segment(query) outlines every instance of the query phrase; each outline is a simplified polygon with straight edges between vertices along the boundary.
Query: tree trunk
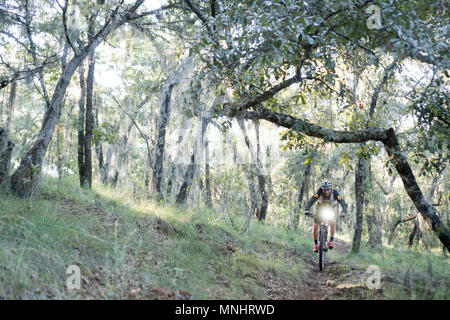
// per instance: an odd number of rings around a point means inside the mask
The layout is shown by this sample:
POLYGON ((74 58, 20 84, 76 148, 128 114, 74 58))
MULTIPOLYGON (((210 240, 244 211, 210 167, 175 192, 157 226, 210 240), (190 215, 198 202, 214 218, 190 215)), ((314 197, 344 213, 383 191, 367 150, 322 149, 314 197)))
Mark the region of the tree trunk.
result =
POLYGON ((183 177, 183 174, 189 165, 190 159, 188 164, 185 164, 184 161, 186 149, 190 149, 189 143, 191 140, 192 131, 191 128, 192 121, 187 120, 185 117, 182 117, 179 131, 176 143, 176 151, 171 164, 170 162, 170 167, 167 171, 168 180, 167 185, 167 192, 170 194, 171 198, 176 200, 177 193, 179 192, 180 183, 180 176, 183 177))
POLYGON ((17 86, 17 81, 15 81, 11 83, 10 93, 9 95, 8 106, 6 124, 6 131, 9 136, 10 128, 14 112, 15 102, 16 98, 17 86))
POLYGON ((266 177, 263 172, 263 167, 262 163, 260 145, 259 124, 259 120, 255 120, 254 123, 255 127, 256 139, 256 164, 258 168, 258 183, 262 202, 260 209, 258 213, 258 220, 265 220, 269 203, 269 200, 266 188, 266 177))
POLYGON ((86 110, 85 125, 84 148, 84 176, 85 187, 92 188, 92 143, 93 125, 94 121, 93 116, 93 88, 94 82, 95 60, 95 50, 90 50, 88 58, 88 69, 86 95, 86 110))
POLYGON ((2 97, 0 105, 0 123, 2 123, 3 117, 3 112, 5 101, 5 99, 6 87, 4 88, 2 88, 2 97))
POLYGON ((11 82, 11 84, 8 102, 7 118, 6 121, 5 128, 0 128, 0 191, 7 192, 10 190, 11 181, 10 180, 10 172, 12 152, 14 148, 14 144, 10 140, 10 128, 13 116, 14 109, 16 97, 17 87, 17 81, 11 82))
POLYGON ((250 225, 250 221, 253 216, 257 217, 259 210, 258 200, 258 196, 256 190, 254 175, 255 168, 255 164, 245 164, 243 160, 240 156, 238 152, 235 143, 232 144, 233 151, 236 156, 238 163, 242 163, 242 167, 247 179, 250 196, 250 208, 243 230, 244 233, 248 232, 250 225))
POLYGON ((31 196, 36 189, 39 183, 42 163, 48 147, 56 124, 59 119, 61 113, 62 103, 67 87, 74 72, 85 56, 80 55, 75 57, 68 63, 66 68, 57 83, 50 105, 45 115, 41 129, 36 140, 27 153, 22 158, 19 166, 11 178, 11 187, 13 192, 22 197, 31 196))
POLYGON ((251 216, 256 215, 254 216, 258 217, 259 207, 258 201, 258 197, 256 192, 256 188, 255 184, 254 175, 252 172, 252 168, 254 168, 254 165, 244 165, 244 170, 246 174, 249 188, 251 204, 250 208, 251 210, 251 216))
POLYGON ((367 221, 369 237, 369 244, 371 247, 379 249, 382 248, 382 236, 379 222, 377 218, 376 217, 375 210, 372 210, 372 215, 368 215, 367 217, 367 221))
POLYGON ((6 192, 9 191, 10 185, 10 174, 9 176, 10 169, 12 152, 14 148, 14 144, 9 140, 9 136, 7 130, 3 128, 0 128, 0 191, 6 192))
POLYGON ((304 208, 304 201, 305 195, 309 194, 309 182, 313 166, 313 161, 311 160, 312 161, 308 162, 304 169, 303 176, 303 178, 298 197, 297 202, 297 210, 295 210, 294 218, 294 222, 293 226, 295 231, 298 228, 299 218, 302 208, 304 208))
MULTIPOLYGON (((355 187, 356 209, 356 220, 354 233, 352 247, 352 252, 359 252, 361 240, 363 224, 364 199, 364 182, 366 166, 366 162, 364 156, 360 154, 357 167, 355 171, 355 187)), ((361 144, 362 149, 365 144, 361 144)))
POLYGON ((86 146, 85 139, 85 129, 84 131, 85 123, 85 105, 86 97, 85 74, 84 63, 82 62, 79 67, 80 92, 79 107, 78 122, 77 127, 78 125, 78 148, 77 148, 79 176, 80 186, 84 187, 85 183, 85 144, 86 146))
MULTIPOLYGON (((104 185, 106 182, 106 170, 104 162, 102 142, 98 139, 96 139, 95 142, 95 147, 97 155, 99 171, 100 180, 104 185)), ((99 114, 100 104, 97 97, 96 101, 95 114, 95 125, 98 129, 99 127, 99 114)))
POLYGON ((57 163, 58 179, 61 180, 63 175, 62 169, 63 170, 62 165, 63 167, 62 161, 61 146, 62 140, 61 142, 62 136, 62 132, 61 134, 62 129, 60 125, 58 125, 56 130, 57 130, 56 144, 57 154, 57 163))
MULTIPOLYGON (((191 162, 188 166, 185 173, 182 184, 176 198, 176 203, 179 205, 183 205, 185 204, 192 186, 193 179, 196 172, 197 166, 201 162, 204 150, 204 139, 207 127, 212 116, 212 113, 207 113, 206 117, 202 115, 200 119, 200 126, 197 126, 196 129, 195 139, 193 151, 191 158, 191 162)), ((190 142, 187 139, 186 142, 190 142)))
POLYGON ((205 151, 205 202, 206 206, 211 208, 212 206, 211 182, 210 177, 210 171, 209 156, 209 152, 208 141, 206 141, 204 145, 205 151))
POLYGON ((209 150, 208 141, 206 136, 207 128, 212 117, 213 113, 210 109, 204 116, 202 113, 201 124, 201 144, 204 148, 205 170, 205 191, 204 189, 205 197, 205 203, 207 207, 212 207, 212 195, 211 191, 210 172, 210 167, 209 150))
POLYGON ((191 162, 188 166, 185 173, 183 181, 176 198, 176 204, 179 205, 183 205, 185 204, 192 184, 192 180, 194 176, 195 172, 195 150, 192 154, 191 158, 191 162))
POLYGON ((446 246, 447 250, 450 250, 450 232, 447 230, 433 206, 426 201, 417 183, 413 172, 406 159, 406 158, 400 150, 398 140, 393 129, 389 129, 388 134, 389 138, 384 142, 388 156, 389 156, 401 178, 405 187, 406 191, 417 209, 422 215, 431 225, 432 229, 436 234, 442 243, 446 246))
POLYGON ((262 166, 260 149, 259 140, 259 124, 255 121, 256 143, 256 153, 254 150, 251 143, 246 131, 245 125, 242 119, 238 119, 238 123, 244 136, 244 139, 249 151, 252 164, 250 167, 256 170, 255 174, 258 180, 258 186, 261 199, 261 205, 256 213, 257 218, 261 221, 265 219, 267 211, 268 205, 268 198, 265 185, 266 184, 266 180, 262 170, 263 170, 262 166))
POLYGON ((250 169, 248 165, 244 165, 244 171, 246 175, 248 183, 250 194, 250 208, 246 221, 244 225, 244 233, 247 233, 249 229, 250 225, 251 217, 256 216, 259 211, 258 204, 258 200, 257 196, 256 191, 253 174, 250 171, 250 169))
POLYGON ((154 162, 153 168, 152 189, 153 194, 157 200, 162 200, 163 196, 161 188, 163 172, 163 166, 165 143, 166 130, 167 124, 169 120, 170 110, 171 96, 172 90, 175 85, 175 83, 168 82, 163 89, 163 99, 160 111, 159 123, 158 124, 157 141, 155 149, 154 162))

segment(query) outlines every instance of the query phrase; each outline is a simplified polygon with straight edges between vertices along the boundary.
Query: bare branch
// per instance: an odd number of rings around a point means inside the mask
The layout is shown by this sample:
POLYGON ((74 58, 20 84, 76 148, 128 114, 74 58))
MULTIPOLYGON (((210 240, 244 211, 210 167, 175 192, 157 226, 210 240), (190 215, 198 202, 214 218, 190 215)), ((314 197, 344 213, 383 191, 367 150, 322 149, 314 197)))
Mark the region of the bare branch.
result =
MULTIPOLYGON (((144 134, 137 123, 133 116, 128 113, 121 105, 115 97, 111 95, 111 97, 116 103, 119 108, 127 115, 139 132, 141 136, 144 140, 146 144, 148 157, 149 159, 149 163, 153 163, 152 155, 151 149, 149 145, 149 139, 148 135, 144 134)), ((143 106, 146 102, 147 103, 150 98, 148 95, 142 102, 139 106, 143 106)))
POLYGON ((372 96, 369 113, 370 118, 372 118, 374 112, 377 104, 379 94, 387 82, 389 78, 393 75, 393 71, 398 62, 398 59, 394 59, 394 60, 389 66, 385 68, 384 74, 382 79, 378 86, 376 87, 374 92, 372 96))
MULTIPOLYGON (((31 48, 31 52, 34 64, 35 67, 39 66, 38 65, 36 45, 35 44, 32 37, 31 24, 31 17, 29 7, 29 0, 25 0, 25 15, 26 25, 25 23, 27 34, 28 40, 31 48)), ((42 91, 42 94, 46 103, 47 108, 51 107, 50 106, 50 99, 44 82, 42 68, 39 72, 38 70, 39 76, 39 80, 42 91)))

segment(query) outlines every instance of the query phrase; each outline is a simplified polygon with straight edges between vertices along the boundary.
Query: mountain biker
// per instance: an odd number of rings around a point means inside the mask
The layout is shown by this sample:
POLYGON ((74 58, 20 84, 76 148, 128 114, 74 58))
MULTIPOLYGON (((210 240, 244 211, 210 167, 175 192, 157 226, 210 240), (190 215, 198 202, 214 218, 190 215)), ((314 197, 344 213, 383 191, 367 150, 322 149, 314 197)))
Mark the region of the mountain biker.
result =
MULTIPOLYGON (((321 185, 317 192, 312 196, 306 205, 305 212, 304 211, 305 216, 311 216, 310 211, 311 206, 317 201, 319 201, 317 211, 318 213, 322 206, 330 206, 335 207, 338 201, 344 211, 339 215, 344 218, 347 213, 348 206, 342 196, 336 190, 332 189, 332 184, 329 180, 324 180, 321 185)), ((314 252, 318 252, 318 241, 319 225, 321 222, 321 220, 317 213, 314 217, 314 227, 313 231, 314 243, 314 252)), ((336 216, 330 221, 330 240, 328 243, 328 249, 334 249, 334 243, 333 245, 335 230, 336 220, 336 216)))

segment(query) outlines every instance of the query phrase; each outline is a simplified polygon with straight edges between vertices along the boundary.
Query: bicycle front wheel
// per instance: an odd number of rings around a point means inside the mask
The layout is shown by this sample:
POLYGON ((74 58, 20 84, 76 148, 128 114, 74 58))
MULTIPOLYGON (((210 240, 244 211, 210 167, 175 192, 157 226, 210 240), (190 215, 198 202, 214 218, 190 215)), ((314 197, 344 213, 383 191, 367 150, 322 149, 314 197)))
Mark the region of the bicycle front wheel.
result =
POLYGON ((325 246, 327 243, 327 231, 325 228, 321 227, 319 238, 319 269, 320 271, 324 270, 325 266, 325 259, 326 253, 325 246))

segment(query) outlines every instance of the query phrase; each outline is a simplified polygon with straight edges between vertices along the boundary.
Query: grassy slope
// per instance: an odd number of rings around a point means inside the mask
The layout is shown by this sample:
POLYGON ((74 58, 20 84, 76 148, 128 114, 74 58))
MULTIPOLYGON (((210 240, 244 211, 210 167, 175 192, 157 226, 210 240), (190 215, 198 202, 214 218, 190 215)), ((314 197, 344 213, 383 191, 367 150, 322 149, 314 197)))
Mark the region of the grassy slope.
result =
MULTIPOLYGON (((0 298, 11 299, 96 299, 137 298, 181 299, 185 298, 204 299, 256 299, 279 298, 284 299, 337 298, 398 298, 402 299, 419 298, 449 299, 449 262, 437 254, 426 254, 418 249, 389 249, 379 253, 364 251, 357 255, 350 255, 345 251, 335 250, 329 254, 331 263, 327 273, 318 274, 315 267, 316 259, 308 233, 297 234, 274 228, 252 221, 249 234, 243 234, 231 228, 225 215, 205 209, 185 210, 169 206, 159 206, 147 201, 134 200, 127 192, 95 186, 94 191, 86 191, 79 188, 74 180, 59 182, 51 180, 43 183, 40 195, 35 199, 25 201, 9 196, 0 196, 0 298), (382 291, 375 294, 360 286, 357 290, 344 290, 346 283, 364 283, 364 269, 371 264, 378 264, 382 270, 382 291), (74 263, 82 269, 82 290, 66 290, 66 268, 74 263), (338 283, 336 288, 327 288, 324 283, 328 278, 338 283)), ((236 220, 235 225, 243 225, 243 221, 236 220)))

